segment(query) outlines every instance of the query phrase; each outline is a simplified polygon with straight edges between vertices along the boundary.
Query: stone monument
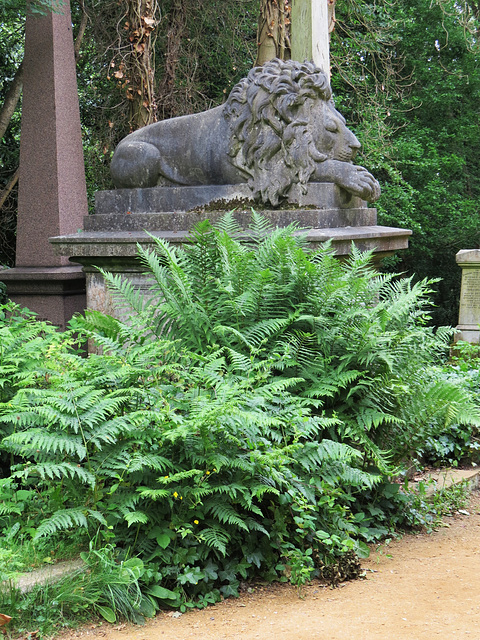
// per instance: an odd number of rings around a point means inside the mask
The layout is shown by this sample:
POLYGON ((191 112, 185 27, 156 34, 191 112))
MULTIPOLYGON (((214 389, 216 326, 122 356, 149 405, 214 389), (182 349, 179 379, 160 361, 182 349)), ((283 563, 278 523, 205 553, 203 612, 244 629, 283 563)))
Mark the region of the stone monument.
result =
POLYGON ((50 11, 45 15, 27 13, 24 65, 24 84, 22 110, 16 258, 15 268, 1 271, 0 280, 6 283, 8 296, 62 328, 75 311, 82 311, 85 306, 85 278, 80 266, 71 264, 67 257, 56 255, 48 240, 50 236, 73 233, 82 227, 84 217, 87 213, 87 203, 72 31, 69 2, 65 0, 58 13, 50 11))
POLYGON ((458 332, 455 337, 455 341, 462 340, 474 344, 480 344, 480 249, 473 250, 461 250, 456 255, 456 259, 457 263, 462 269, 461 293, 460 298, 459 323, 456 328, 458 332))
POLYGON ((112 178, 118 189, 96 193, 96 215, 86 217, 82 233, 53 237, 51 241, 57 253, 83 265, 87 278, 87 306, 112 313, 114 308, 97 267, 125 274, 142 286, 141 268, 136 260, 137 243, 147 246, 153 243, 149 233, 175 243, 186 242, 193 224, 207 217, 213 222, 229 210, 235 209, 238 221, 247 231, 252 208, 258 210, 276 226, 285 226, 294 221, 308 230, 308 241, 314 245, 330 239, 338 255, 348 255, 353 241, 361 250, 372 249, 379 257, 408 246, 409 230, 377 226, 376 209, 367 207, 367 201, 374 202, 380 195, 379 183, 368 171, 353 163, 360 144, 332 103, 330 86, 326 75, 313 63, 273 60, 260 67, 255 68, 235 86, 225 104, 205 112, 155 123, 132 133, 119 143, 112 160, 112 178))

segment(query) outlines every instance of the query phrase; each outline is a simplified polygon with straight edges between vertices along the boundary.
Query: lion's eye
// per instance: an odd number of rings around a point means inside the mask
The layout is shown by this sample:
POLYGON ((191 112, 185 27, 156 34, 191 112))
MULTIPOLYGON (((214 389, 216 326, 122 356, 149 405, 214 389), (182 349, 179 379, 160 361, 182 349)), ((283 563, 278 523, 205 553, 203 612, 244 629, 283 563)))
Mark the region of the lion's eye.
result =
POLYGON ((331 120, 327 120, 325 124, 325 127, 327 131, 334 133, 338 131, 338 125, 335 121, 331 120))

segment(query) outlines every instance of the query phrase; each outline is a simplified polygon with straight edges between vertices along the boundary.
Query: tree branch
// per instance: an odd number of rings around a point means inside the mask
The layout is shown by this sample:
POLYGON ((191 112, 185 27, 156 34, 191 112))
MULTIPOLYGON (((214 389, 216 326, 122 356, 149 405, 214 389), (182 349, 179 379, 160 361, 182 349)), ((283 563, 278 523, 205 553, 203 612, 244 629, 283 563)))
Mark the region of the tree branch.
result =
POLYGON ((80 5, 82 13, 81 22, 80 20, 79 28, 74 44, 75 61, 79 60, 81 46, 86 29, 88 23, 89 17, 86 11, 85 4, 84 0, 80 0, 80 5))
POLYGON ((0 110, 0 140, 4 137, 9 124, 18 103, 23 87, 23 60, 16 72, 8 90, 3 104, 0 110))
POLYGON ((19 167, 11 177, 4 190, 0 191, 0 209, 2 208, 5 202, 18 181, 19 173, 19 167))

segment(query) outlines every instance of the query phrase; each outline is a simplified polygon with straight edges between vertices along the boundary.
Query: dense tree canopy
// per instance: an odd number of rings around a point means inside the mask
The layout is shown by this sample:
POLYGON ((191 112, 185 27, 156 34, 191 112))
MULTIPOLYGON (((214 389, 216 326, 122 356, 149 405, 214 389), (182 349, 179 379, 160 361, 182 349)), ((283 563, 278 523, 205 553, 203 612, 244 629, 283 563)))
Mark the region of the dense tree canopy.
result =
POLYGON ((459 249, 479 247, 480 227, 478 216, 480 205, 478 145, 479 141, 480 78, 478 32, 478 13, 475 6, 449 1, 407 0, 403 3, 342 2, 337 4, 337 27, 332 42, 333 65, 332 82, 345 116, 356 124, 364 146, 365 163, 382 181, 383 195, 379 203, 380 222, 411 228, 414 232, 408 252, 404 253, 395 268, 425 276, 440 276, 443 280, 438 286, 436 321, 456 324, 460 274, 454 256, 459 249))
MULTIPOLYGON (((480 224, 478 217, 480 199, 479 142, 480 77, 479 60, 479 7, 473 0, 406 0, 401 3, 367 0, 339 0, 336 5, 336 23, 331 42, 332 80, 336 103, 363 142, 362 162, 382 181, 383 195, 378 204, 380 223, 412 228, 411 249, 389 263, 389 268, 444 279, 438 286, 436 322, 456 323, 460 273, 454 261, 458 249, 480 247, 480 224)), ((201 110, 220 104, 236 81, 245 75, 257 57, 257 23, 268 2, 248 0, 141 0, 71 0, 78 51, 78 78, 89 194, 111 186, 108 165, 115 144, 130 130, 150 121, 201 110)), ((0 262, 12 263, 15 189, 10 187, 17 168, 20 119, 18 106, 0 144, 0 188, 4 189, 0 204, 0 262)), ((0 11, 4 18, 0 27, 0 103, 4 103, 22 62, 22 17, 17 0, 1 0, 0 11)))

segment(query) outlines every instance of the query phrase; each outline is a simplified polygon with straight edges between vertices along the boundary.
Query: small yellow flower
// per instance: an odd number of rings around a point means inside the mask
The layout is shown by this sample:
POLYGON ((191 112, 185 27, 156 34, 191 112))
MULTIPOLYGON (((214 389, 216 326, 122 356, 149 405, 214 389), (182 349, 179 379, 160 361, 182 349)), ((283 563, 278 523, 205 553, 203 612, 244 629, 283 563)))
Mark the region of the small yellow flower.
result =
POLYGON ((197 525, 199 524, 199 521, 198 520, 194 520, 194 524, 197 525))
POLYGON ((180 496, 180 500, 183 500, 183 496, 180 496))
POLYGON ((210 473, 210 472, 208 469, 206 472, 206 475, 209 475, 210 473))
POLYGON ((173 493, 173 497, 176 498, 178 497, 178 493, 176 491, 173 493))
POLYGON ((168 479, 169 476, 167 475, 163 477, 166 479, 168 479))

